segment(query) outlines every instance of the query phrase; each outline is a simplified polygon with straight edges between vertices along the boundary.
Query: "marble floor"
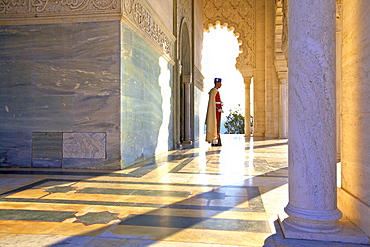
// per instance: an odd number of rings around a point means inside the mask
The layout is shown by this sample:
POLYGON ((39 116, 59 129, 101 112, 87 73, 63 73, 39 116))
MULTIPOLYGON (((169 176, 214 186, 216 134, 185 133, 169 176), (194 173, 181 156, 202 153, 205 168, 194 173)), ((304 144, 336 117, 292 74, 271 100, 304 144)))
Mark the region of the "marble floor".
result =
POLYGON ((282 213, 288 201, 287 139, 245 138, 241 135, 223 135, 223 147, 212 147, 205 143, 197 147, 170 151, 120 171, 109 171, 37 169, 0 169, 0 246, 167 246, 197 246, 201 247, 244 246, 361 246, 328 242, 302 241, 284 239, 277 221, 277 215, 282 213))

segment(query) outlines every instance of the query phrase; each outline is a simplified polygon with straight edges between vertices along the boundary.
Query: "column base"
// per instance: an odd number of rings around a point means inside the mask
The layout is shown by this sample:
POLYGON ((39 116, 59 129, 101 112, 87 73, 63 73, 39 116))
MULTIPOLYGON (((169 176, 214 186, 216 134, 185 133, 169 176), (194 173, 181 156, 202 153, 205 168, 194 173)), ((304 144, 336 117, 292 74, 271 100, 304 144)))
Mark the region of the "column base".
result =
POLYGON ((278 218, 281 227, 285 238, 290 239, 314 240, 317 241, 329 241, 346 243, 361 244, 370 244, 370 238, 367 236, 358 228, 350 221, 344 217, 338 222, 342 225, 342 230, 334 233, 307 232, 302 230, 297 229, 289 225, 284 222, 288 216, 286 215, 279 215, 278 218))
POLYGON ((265 136, 267 138, 278 138, 279 135, 276 133, 266 133, 265 136))
POLYGON ((177 143, 176 145, 176 149, 183 149, 183 145, 181 143, 177 143))
POLYGON ((297 229, 301 230, 305 232, 322 233, 331 234, 337 232, 339 232, 342 228, 341 224, 338 223, 338 220, 342 218, 342 213, 338 209, 334 208, 330 210, 317 210, 307 209, 296 207, 288 203, 284 210, 290 216, 285 219, 285 224, 297 229))
POLYGON ((261 133, 253 132, 253 137, 265 137, 265 133, 261 133))

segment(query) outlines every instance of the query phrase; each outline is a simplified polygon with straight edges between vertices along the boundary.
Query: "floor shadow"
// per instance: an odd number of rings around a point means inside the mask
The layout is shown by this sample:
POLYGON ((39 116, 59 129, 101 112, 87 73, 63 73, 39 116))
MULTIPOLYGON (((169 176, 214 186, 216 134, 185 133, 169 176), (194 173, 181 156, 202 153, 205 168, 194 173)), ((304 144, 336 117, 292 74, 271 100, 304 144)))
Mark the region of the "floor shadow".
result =
MULTIPOLYGON (((117 234, 104 234, 110 231, 109 228, 99 238, 94 239, 94 243, 109 239, 115 241, 121 245, 124 240, 126 245, 135 245, 140 243, 140 246, 149 246, 156 242, 161 241, 185 229, 197 229, 218 230, 258 232, 268 232, 271 230, 266 226, 266 222, 259 220, 234 220, 211 218, 226 211, 234 211, 255 212, 264 213, 265 211, 261 197, 262 194, 256 186, 231 186, 219 186, 210 191, 198 194, 191 197, 175 203, 161 206, 157 209, 143 214, 131 214, 126 218, 120 219, 120 223, 110 226, 110 228, 116 228, 120 226, 134 226, 151 227, 156 228, 155 239, 148 231, 147 235, 143 234, 134 236, 129 232, 120 231, 122 235, 117 235, 118 230, 112 230, 117 234), (197 214, 188 217, 176 215, 171 209, 197 210, 197 214), (221 205, 218 202, 226 199, 235 202, 229 206, 221 205), (238 205, 249 201, 250 208, 235 208, 238 205), (197 205, 193 201, 198 199, 206 200, 205 205, 197 205), (237 196, 228 193, 231 187, 237 196)), ((63 246, 74 241, 74 237, 52 245, 50 246, 63 246)), ((282 186, 288 182, 284 181, 275 185, 273 189, 282 186)), ((244 180, 245 184, 253 184, 253 178, 244 180)), ((269 176, 269 173, 264 173, 263 177, 269 176)), ((267 190, 264 193, 271 191, 267 190)))
MULTIPOLYGON (((243 184, 239 185, 229 185, 221 186, 198 184, 186 184, 145 182, 146 184, 180 186, 199 186, 213 188, 206 192, 192 195, 185 199, 171 204, 157 204, 153 203, 149 206, 158 208, 142 214, 132 214, 125 218, 121 218, 119 223, 100 228, 104 232, 97 237, 87 237, 88 233, 83 236, 69 237, 49 246, 81 245, 84 246, 99 246, 98 243, 110 239, 112 245, 123 246, 121 245, 148 246, 162 240, 185 229, 199 229, 218 230, 270 232, 264 221, 252 220, 234 220, 213 218, 214 216, 227 211, 248 212, 255 212, 264 213, 265 209, 262 200, 261 195, 286 184, 288 180, 282 179, 275 183, 274 186, 261 192, 257 186, 253 186, 255 178, 262 177, 276 176, 280 171, 285 171, 286 167, 277 170, 271 171, 245 179, 243 184), (155 238, 149 234, 131 235, 125 232, 110 234, 110 229, 123 226, 153 227, 162 230, 156 232, 155 238), (194 210, 195 215, 187 216, 179 216, 175 214, 172 209, 194 210), (248 201, 248 207, 236 207, 248 201)), ((48 171, 49 173, 42 171, 6 171, 2 170, 0 173, 5 174, 67 175, 76 176, 80 175, 89 176, 135 177, 137 178, 147 174, 166 162, 184 160, 193 157, 199 156, 199 153, 187 154, 182 151, 176 151, 165 157, 159 157, 151 159, 145 163, 139 163, 129 168, 139 168, 126 174, 113 173, 105 172, 101 173, 91 172, 91 173, 67 171, 48 171)), ((1 194, 0 197, 3 200, 6 196, 38 186, 47 181, 57 181, 58 179, 44 179, 32 184, 26 185, 16 189, 1 194)), ((91 205, 109 205, 101 202, 85 201, 54 200, 53 202, 58 203, 86 204, 91 205)), ((144 207, 149 205, 138 202, 130 203, 120 202, 116 202, 110 206, 135 207, 144 207)), ((73 179, 59 179, 62 182, 80 182, 85 180, 73 179)), ((219 154, 221 150, 206 151, 205 155, 219 154)), ((132 184, 140 184, 143 182, 135 181, 126 181, 123 183, 132 184)), ((37 199, 22 200, 25 202, 35 202, 37 199)), ((277 145, 264 145, 265 148, 277 145)), ((278 144, 279 145, 286 145, 286 143, 278 144)), ((95 232, 100 230, 94 229, 95 232)), ((278 176, 284 178, 286 176, 278 176)))
MULTIPOLYGON (((272 147, 287 145, 288 143, 288 141, 280 143, 278 143, 263 145, 254 144, 253 149, 267 148, 272 147)), ((249 150, 250 150, 250 147, 247 147, 244 149, 249 150)))

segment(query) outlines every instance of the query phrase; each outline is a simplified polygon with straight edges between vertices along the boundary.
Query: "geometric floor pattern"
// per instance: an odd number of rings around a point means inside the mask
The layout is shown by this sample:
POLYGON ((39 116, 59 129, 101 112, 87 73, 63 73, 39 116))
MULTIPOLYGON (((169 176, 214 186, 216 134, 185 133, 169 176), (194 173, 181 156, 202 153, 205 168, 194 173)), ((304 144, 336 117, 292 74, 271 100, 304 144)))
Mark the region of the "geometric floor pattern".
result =
MULTIPOLYGON (((288 200, 287 188, 288 180, 287 153, 287 139, 279 139, 245 138, 241 135, 224 135, 222 148, 204 145, 194 148, 170 151, 120 171, 97 171, 41 169, 0 169, 0 246, 188 246, 306 246, 304 241, 297 242, 284 240, 276 222, 278 214, 282 214, 288 200)), ((310 242, 308 246, 321 246, 310 242)))

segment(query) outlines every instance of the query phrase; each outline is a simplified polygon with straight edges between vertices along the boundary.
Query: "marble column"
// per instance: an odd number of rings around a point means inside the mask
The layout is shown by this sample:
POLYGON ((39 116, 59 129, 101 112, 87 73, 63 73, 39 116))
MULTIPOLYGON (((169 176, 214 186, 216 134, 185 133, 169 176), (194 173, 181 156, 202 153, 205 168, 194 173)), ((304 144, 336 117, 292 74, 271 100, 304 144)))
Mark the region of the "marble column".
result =
MULTIPOLYGON (((341 93, 342 71, 342 18, 342 4, 337 4, 337 10, 336 15, 337 13, 336 24, 336 97, 337 99, 341 99, 341 93)), ((341 160, 341 139, 342 141, 341 132, 341 101, 337 100, 336 110, 337 110, 336 118, 337 136, 336 141, 337 139, 337 160, 341 160)))
POLYGON ((250 89, 251 77, 244 77, 245 91, 245 135, 243 136, 248 137, 252 136, 251 135, 250 118, 251 115, 250 112, 250 89))
POLYGON ((341 230, 341 226, 338 221, 343 216, 337 207, 336 168, 336 126, 335 111, 336 107, 335 94, 335 24, 336 0, 321 1, 301 0, 289 0, 289 59, 288 63, 289 71, 289 186, 289 202, 284 211, 289 215, 283 222, 283 227, 287 238, 319 239, 341 230))
POLYGON ((185 134, 183 143, 186 144, 192 144, 191 131, 191 94, 192 76, 190 75, 186 75, 182 77, 185 87, 184 96, 185 100, 184 104, 184 111, 185 116, 184 120, 185 130, 185 134))
POLYGON ((287 79, 280 79, 279 88, 279 138, 287 138, 287 124, 288 120, 287 113, 288 113, 287 106, 288 106, 287 99, 287 79))

